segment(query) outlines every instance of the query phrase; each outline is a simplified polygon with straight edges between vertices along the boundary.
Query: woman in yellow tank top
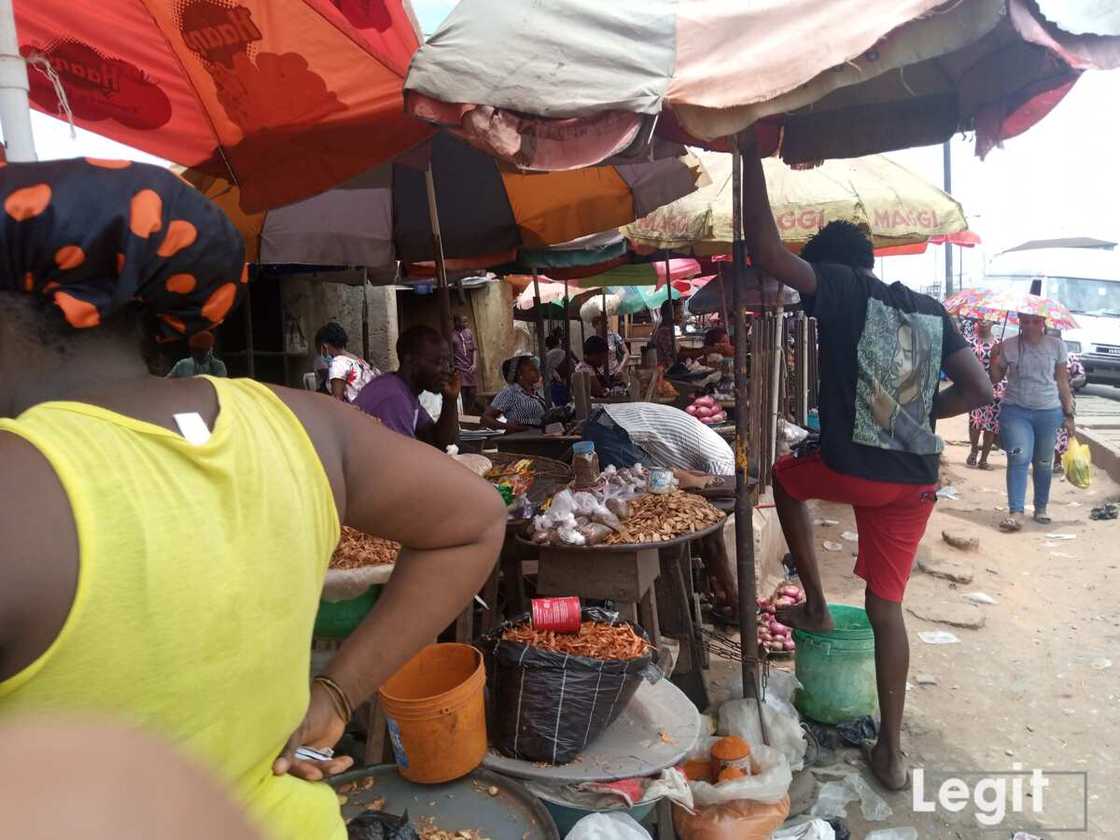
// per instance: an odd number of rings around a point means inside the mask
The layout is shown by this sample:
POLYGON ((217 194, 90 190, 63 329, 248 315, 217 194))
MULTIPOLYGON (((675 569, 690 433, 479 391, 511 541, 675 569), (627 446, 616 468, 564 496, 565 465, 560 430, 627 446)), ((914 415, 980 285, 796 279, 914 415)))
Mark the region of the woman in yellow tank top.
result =
MULTIPOLYGON (((348 766, 348 758, 318 764, 293 758, 294 746, 333 747, 345 725, 329 686, 308 684, 310 636, 322 580, 342 523, 401 542, 405 547, 383 599, 326 670, 348 704, 357 706, 468 603, 495 562, 505 527, 500 499, 480 480, 431 448, 403 438, 328 398, 242 380, 167 380, 148 376, 127 311, 142 307, 172 337, 211 329, 231 311, 243 288, 241 239, 221 212, 166 170, 133 163, 75 160, 0 167, 0 590, 0 715, 23 712, 94 714, 155 732, 214 771, 267 837, 312 840, 346 837, 335 797, 319 780, 348 766)), ((134 767, 159 773, 136 755, 134 767)))

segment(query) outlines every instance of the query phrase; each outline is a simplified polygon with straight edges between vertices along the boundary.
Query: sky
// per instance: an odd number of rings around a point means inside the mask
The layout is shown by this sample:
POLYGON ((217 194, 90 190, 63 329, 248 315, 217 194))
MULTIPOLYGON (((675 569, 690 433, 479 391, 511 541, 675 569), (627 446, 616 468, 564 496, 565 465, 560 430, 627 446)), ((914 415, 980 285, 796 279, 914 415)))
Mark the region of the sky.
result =
MULTIPOLYGON (((1086 73, 1053 111, 1027 133, 990 152, 983 163, 975 156, 971 137, 958 136, 952 140, 952 192, 964 208, 971 229, 980 234, 984 244, 972 249, 954 248, 955 271, 963 268, 964 284, 981 277, 985 263, 1001 251, 1031 239, 1085 235, 1120 242, 1120 171, 1115 140, 1120 134, 1120 70, 1086 73)), ((70 128, 58 120, 36 113, 31 117, 41 159, 77 156, 125 157, 157 163, 161 160, 78 128, 76 140, 70 138, 70 128)), ((878 270, 887 281, 900 280, 918 288, 943 281, 944 248, 932 245, 923 255, 882 259, 878 270)), ((942 146, 934 146, 889 153, 891 157, 940 186, 942 182, 942 146)), ((457 0, 412 0, 422 30, 430 35, 453 8, 457 0)))

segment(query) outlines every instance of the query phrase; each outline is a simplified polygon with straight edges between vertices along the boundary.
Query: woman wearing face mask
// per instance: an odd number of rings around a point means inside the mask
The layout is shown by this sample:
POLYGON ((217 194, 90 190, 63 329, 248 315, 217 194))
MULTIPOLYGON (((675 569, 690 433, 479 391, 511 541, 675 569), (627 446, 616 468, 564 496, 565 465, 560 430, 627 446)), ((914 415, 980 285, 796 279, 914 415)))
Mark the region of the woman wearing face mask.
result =
POLYGON ((347 350, 348 335, 341 325, 335 322, 330 322, 322 327, 316 334, 316 345, 319 349, 322 364, 326 374, 326 387, 331 396, 343 402, 352 403, 365 385, 380 375, 380 371, 364 360, 347 350))
POLYGON ((486 427, 514 432, 541 429, 547 409, 544 398, 539 392, 541 377, 537 361, 533 356, 522 355, 508 360, 502 364, 503 374, 509 384, 495 396, 483 416, 482 421, 486 427))
POLYGON ((1041 316, 1018 313, 1020 333, 992 347, 990 373, 992 382, 997 383, 1006 377, 1007 382, 1000 411, 1000 436, 1008 461, 1007 473, 1008 517, 999 524, 1005 533, 1021 530, 1024 515, 1028 468, 1033 463, 1034 521, 1045 525, 1051 522, 1047 512, 1053 468, 1053 456, 1058 428, 1064 426, 1071 435, 1074 431, 1074 403, 1069 381, 1066 349, 1062 339, 1045 334, 1045 319, 1041 316))

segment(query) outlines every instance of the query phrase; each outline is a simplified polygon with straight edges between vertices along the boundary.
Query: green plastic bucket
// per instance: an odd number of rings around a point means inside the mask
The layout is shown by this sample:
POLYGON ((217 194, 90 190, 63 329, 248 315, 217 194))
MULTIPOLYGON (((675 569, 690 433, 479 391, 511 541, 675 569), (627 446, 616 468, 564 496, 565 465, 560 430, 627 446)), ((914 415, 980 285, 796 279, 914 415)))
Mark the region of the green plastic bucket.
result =
POLYGON ((874 635, 865 609, 843 605, 829 605, 835 627, 830 633, 811 632, 795 629, 792 634, 796 644, 796 676, 802 687, 796 694, 795 705, 804 716, 821 723, 832 724, 876 713, 878 709, 875 674, 874 649, 874 635))
POLYGON ((382 589, 382 585, 372 585, 366 592, 354 599, 332 602, 321 600, 315 621, 313 635, 318 638, 329 639, 344 639, 354 631, 373 607, 378 599, 382 589))

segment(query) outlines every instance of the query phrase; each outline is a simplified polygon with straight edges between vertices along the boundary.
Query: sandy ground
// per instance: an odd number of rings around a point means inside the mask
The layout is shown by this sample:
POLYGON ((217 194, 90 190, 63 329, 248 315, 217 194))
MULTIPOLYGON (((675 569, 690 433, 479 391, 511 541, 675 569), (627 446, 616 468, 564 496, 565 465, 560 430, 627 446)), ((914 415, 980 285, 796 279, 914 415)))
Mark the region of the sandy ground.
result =
MULTIPOLYGON (((1041 816, 1032 812, 1033 797, 1022 798, 1027 814, 1011 814, 995 829, 979 826, 972 805, 959 812, 914 813, 914 792, 886 796, 894 815, 883 822, 864 822, 857 802, 847 806, 853 839, 879 828, 913 826, 921 838, 1011 838, 1014 829, 1043 826, 1033 833, 1049 838, 1046 828, 1085 826, 1088 805, 1087 831, 1053 837, 1120 838, 1120 817, 1113 805, 1120 778, 1115 752, 1120 743, 1120 611, 1117 580, 1120 563, 1120 521, 1089 521, 1090 507, 1120 497, 1120 488, 1097 471, 1091 489, 1082 491, 1056 477, 1050 507, 1052 526, 1029 524, 1019 534, 1005 535, 995 528, 1006 506, 1004 456, 993 452, 991 473, 967 468, 967 427, 964 418, 943 423, 938 429, 947 442, 943 479, 955 487, 960 499, 939 501, 922 544, 937 557, 961 560, 973 568, 974 578, 970 584, 955 584, 915 570, 903 605, 926 610, 967 606, 966 594, 979 591, 997 600, 995 605, 979 607, 987 621, 981 629, 963 629, 906 615, 911 644, 911 672, 903 744, 914 767, 926 768, 925 798, 933 800, 948 770, 968 773, 1040 769, 1078 775, 1049 776, 1041 816), (943 543, 942 531, 980 539, 978 552, 962 552, 943 543), (937 646, 920 641, 920 631, 950 630, 961 643, 937 646), (918 685, 917 675, 934 678, 936 685, 918 685), (1053 533, 1074 535, 1065 541, 1046 537, 1053 533)), ((851 573, 854 558, 845 553, 821 552, 826 592, 834 602, 862 605, 863 586, 851 573)), ((819 503, 816 515, 841 521, 838 526, 818 529, 817 540, 839 541, 842 530, 856 530, 850 508, 819 503)), ((853 750, 839 756, 851 771, 864 768, 853 750)))

